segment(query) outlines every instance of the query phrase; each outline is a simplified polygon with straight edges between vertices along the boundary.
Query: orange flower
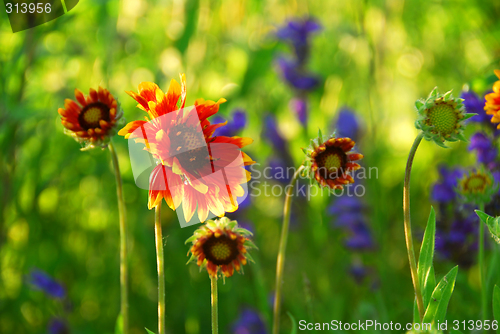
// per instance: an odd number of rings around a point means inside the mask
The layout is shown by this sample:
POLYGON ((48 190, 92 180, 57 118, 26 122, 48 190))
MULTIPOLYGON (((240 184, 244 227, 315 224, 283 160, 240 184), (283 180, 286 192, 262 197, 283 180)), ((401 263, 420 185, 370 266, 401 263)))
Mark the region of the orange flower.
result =
POLYGON ((363 158, 362 154, 351 152, 355 144, 353 140, 349 138, 336 138, 333 136, 324 139, 320 131, 318 138, 311 140, 311 145, 304 151, 307 157, 305 168, 305 172, 311 179, 315 179, 321 187, 327 187, 332 190, 343 189, 344 186, 355 182, 350 174, 350 172, 360 169, 360 165, 354 162, 363 158))
POLYGON ((144 121, 135 121, 126 125, 118 134, 145 144, 145 148, 159 162, 150 175, 150 181, 148 206, 151 210, 164 198, 167 204, 174 211, 181 205, 186 222, 190 221, 196 210, 201 223, 207 219, 210 211, 217 216, 223 216, 225 212, 233 212, 238 208, 237 197, 243 197, 245 192, 243 186, 250 178, 250 173, 243 167, 254 163, 250 157, 239 150, 253 141, 249 138, 212 136, 216 129, 227 123, 211 124, 208 118, 218 112, 219 105, 226 100, 212 101, 197 100, 193 107, 185 107, 186 91, 185 76, 181 74, 181 86, 173 79, 166 94, 162 92, 156 84, 148 82, 141 83, 138 88, 138 93, 126 92, 138 102, 138 107, 148 113, 149 117, 144 121))
POLYGON ((91 88, 88 96, 86 96, 79 90, 75 88, 75 96, 78 103, 66 98, 64 108, 58 108, 58 113, 62 116, 61 121, 63 125, 66 129, 66 133, 71 136, 77 141, 85 145, 82 150, 93 148, 98 146, 105 147, 112 136, 116 134, 117 128, 120 123, 123 113, 119 108, 117 102, 111 93, 106 89, 99 87, 98 91, 91 88))
MULTIPOLYGON (((488 115, 492 115, 491 123, 500 123, 500 80, 497 80, 493 85, 493 92, 486 95, 485 97, 486 101, 484 109, 488 115)), ((494 72, 499 79, 500 79, 500 70, 495 70, 494 72)), ((500 130, 500 124, 496 127, 500 130)))
POLYGON ((218 271, 222 272, 223 277, 231 277, 236 269, 238 272, 243 270, 243 265, 247 265, 247 258, 253 261, 247 249, 257 248, 249 238, 253 234, 244 228, 238 227, 237 221, 231 221, 226 217, 222 218, 214 221, 210 220, 199 229, 194 232, 193 236, 186 240, 186 243, 192 242, 193 245, 189 251, 192 255, 188 263, 195 260, 200 268, 205 267, 210 277, 217 277, 218 271))

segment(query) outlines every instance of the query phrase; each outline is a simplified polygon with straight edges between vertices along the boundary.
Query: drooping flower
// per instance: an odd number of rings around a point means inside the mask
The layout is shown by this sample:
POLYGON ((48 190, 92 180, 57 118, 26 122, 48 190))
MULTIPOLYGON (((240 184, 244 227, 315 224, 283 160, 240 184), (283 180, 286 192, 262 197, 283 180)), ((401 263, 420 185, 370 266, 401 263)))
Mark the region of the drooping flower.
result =
POLYGON ((46 273, 38 269, 33 269, 29 275, 29 282, 32 287, 38 290, 42 291, 52 298, 61 299, 65 298, 66 294, 65 288, 58 282, 46 273))
POLYGON ((417 109, 419 116, 415 124, 416 128, 422 130, 426 140, 433 141, 438 145, 446 148, 444 141, 454 142, 459 140, 467 141, 463 136, 463 132, 466 120, 476 114, 466 114, 462 99, 453 97, 450 91, 444 94, 439 94, 436 87, 426 100, 418 100, 415 105, 417 109))
POLYGON ((231 327, 231 334, 265 334, 267 333, 265 324, 262 319, 260 315, 255 311, 249 308, 245 308, 240 314, 238 318, 231 327))
POLYGON ((186 91, 185 76, 181 74, 181 85, 172 79, 167 94, 163 93, 156 84, 149 82, 140 83, 138 93, 127 92, 139 103, 138 107, 148 113, 149 117, 144 121, 135 121, 126 125, 118 134, 145 144, 145 148, 159 163, 153 170, 150 177, 149 197, 148 206, 151 209, 160 204, 163 198, 172 210, 176 210, 181 204, 185 220, 190 221, 196 211, 201 222, 206 220, 210 212, 219 217, 238 208, 237 198, 244 196, 245 192, 241 185, 250 180, 250 173, 243 167, 254 163, 250 157, 239 149, 251 143, 253 139, 240 137, 212 136, 215 130, 225 125, 225 123, 211 124, 208 118, 218 112, 219 105, 226 101, 222 99, 216 102, 200 99, 196 100, 193 107, 185 107, 186 91))
MULTIPOLYGON (((498 80, 493 85, 493 92, 488 94, 485 96, 486 102, 484 108, 487 115, 492 115, 491 122, 494 124, 500 123, 500 80, 498 80)), ((494 72, 496 76, 500 79, 500 74, 500 70, 495 70, 494 72)), ((497 129, 500 129, 500 124, 497 127, 497 129)))
POLYGON ((493 196, 497 193, 498 189, 498 185, 495 184, 495 181, 491 173, 483 168, 481 168, 466 174, 460 181, 459 184, 458 189, 460 193, 465 199, 466 203, 473 203, 478 205, 482 203, 486 205, 491 201, 493 196))
POLYGON ((458 168, 451 169, 443 165, 439 167, 440 180, 433 185, 431 193, 431 196, 434 201, 442 203, 447 203, 453 201, 456 197, 456 186, 457 188, 459 178, 463 175, 463 171, 458 168))
POLYGON ((90 149, 96 147, 106 147, 109 142, 110 138, 116 134, 118 127, 122 125, 122 119, 123 113, 116 100, 110 92, 106 89, 100 87, 97 91, 91 88, 87 97, 79 90, 75 88, 75 97, 77 102, 70 99, 65 100, 64 108, 59 108, 58 112, 61 116, 61 121, 65 129, 65 133, 69 135, 84 146, 82 150, 90 149))
POLYGON ((324 138, 320 131, 317 139, 311 140, 311 144, 308 148, 303 150, 306 155, 306 160, 304 172, 311 180, 316 180, 319 185, 323 187, 327 187, 332 190, 343 189, 344 186, 355 182, 350 173, 359 169, 360 165, 354 162, 363 158, 363 155, 352 151, 356 142, 349 138, 338 138, 334 135, 324 138))
POLYGON ((247 249, 257 248, 250 239, 253 233, 243 228, 239 227, 237 222, 229 220, 226 216, 216 220, 209 220, 200 228, 195 231, 192 237, 186 240, 186 243, 192 242, 192 246, 189 251, 188 256, 191 252, 191 257, 188 263, 196 259, 198 266, 206 268, 210 277, 217 277, 219 272, 225 277, 231 277, 235 270, 239 272, 247 262, 247 258, 253 261, 247 249))

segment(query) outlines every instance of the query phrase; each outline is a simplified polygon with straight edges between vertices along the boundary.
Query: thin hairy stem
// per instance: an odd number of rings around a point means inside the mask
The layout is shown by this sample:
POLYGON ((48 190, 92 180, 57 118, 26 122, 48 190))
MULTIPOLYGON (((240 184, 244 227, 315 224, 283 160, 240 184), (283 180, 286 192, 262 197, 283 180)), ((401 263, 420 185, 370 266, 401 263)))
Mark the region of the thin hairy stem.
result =
POLYGON ((161 220, 161 203, 156 206, 155 211, 155 238, 157 261, 158 283, 158 330, 159 334, 165 334, 166 331, 165 326, 165 285, 164 262, 164 257, 163 242, 161 220))
POLYGON ((217 277, 211 277, 211 316, 212 334, 218 334, 218 300, 217 281, 217 277))
MULTIPOLYGON (((484 270, 485 272, 484 263, 484 224, 480 219, 479 221, 480 226, 479 231, 479 250, 478 257, 479 271, 481 294, 481 313, 483 321, 487 319, 487 288, 485 283, 485 279, 484 270)), ((483 202, 479 206, 480 211, 484 213, 484 208, 485 206, 483 202)))
POLYGON ((126 210, 123 191, 121 175, 116 151, 111 141, 108 146, 110 151, 115 174, 116 182, 119 217, 120 243, 120 282, 121 304, 121 309, 120 311, 122 319, 123 330, 123 334, 128 334, 129 323, 128 312, 128 270, 127 247, 127 233, 126 210))
POLYGON ((280 321, 281 301, 283 277, 283 273, 285 262, 285 255, 287 243, 291 209, 291 204, 296 181, 301 172, 304 168, 304 166, 300 166, 294 175, 288 187, 285 199, 283 217, 283 223, 280 240, 278 256, 277 258, 276 277, 273 316, 273 334, 279 334, 280 321))
POLYGON ((419 133, 414 142, 411 148, 408 158, 405 173, 403 198, 404 220, 404 228, 406 244, 410 267, 412 280, 415 292, 420 319, 420 322, 423 318, 424 314, 424 305, 418 274, 412 234, 410 212, 410 175, 413 162, 416 151, 423 137, 423 133, 419 133))

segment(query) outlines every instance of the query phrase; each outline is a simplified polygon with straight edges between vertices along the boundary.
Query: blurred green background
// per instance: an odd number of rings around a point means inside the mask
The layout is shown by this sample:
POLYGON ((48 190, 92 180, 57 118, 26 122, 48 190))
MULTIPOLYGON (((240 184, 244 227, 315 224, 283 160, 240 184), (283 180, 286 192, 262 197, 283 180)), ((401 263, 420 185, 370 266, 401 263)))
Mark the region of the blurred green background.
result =
MULTIPOLYGON (((0 333, 44 333, 49 320, 56 312, 56 303, 25 285, 27 273, 35 267, 45 270, 65 285, 72 308, 68 319, 73 333, 112 333, 119 308, 119 241, 115 183, 109 153, 105 150, 79 151, 79 145, 64 133, 57 110, 77 87, 87 94, 89 87, 106 86, 122 104, 128 122, 144 116, 124 90, 135 90, 140 81, 153 81, 166 91, 169 81, 183 71, 187 77, 188 104, 201 97, 214 100, 227 98, 219 113, 226 116, 236 107, 247 111, 248 125, 241 134, 256 140, 245 151, 263 167, 274 152, 262 137, 264 115, 276 114, 280 132, 287 139, 297 166, 303 159, 301 150, 318 129, 329 130, 340 106, 349 105, 362 119, 362 165, 379 168, 378 179, 367 180, 364 201, 369 208, 369 223, 377 246, 376 250, 354 255, 342 245, 343 233, 331 227, 331 217, 324 212, 332 199, 315 196, 307 207, 301 205, 302 219, 292 227, 288 246, 283 308, 296 318, 311 321, 374 319, 381 321, 411 322, 413 293, 404 241, 402 218, 402 184, 407 153, 416 134, 414 100, 425 96, 437 85, 442 92, 452 89, 458 96, 465 83, 480 92, 487 90, 495 68, 500 68, 500 1, 353 0, 349 1, 135 0, 110 1, 82 0, 71 12, 43 26, 13 34, 2 6, 0 28, 0 333), (288 107, 293 93, 276 71, 273 59, 291 48, 272 37, 277 27, 294 17, 315 16, 323 28, 312 40, 309 69, 322 75, 322 85, 309 95, 311 110, 309 125, 305 130, 288 107), (346 273, 355 256, 374 270, 363 284, 356 284, 346 273)), ((245 266, 245 275, 236 275, 220 285, 220 328, 226 334, 244 306, 258 310, 269 327, 271 317, 270 298, 273 293, 283 197, 259 196, 244 213, 244 220, 253 222, 258 251, 253 252, 256 263, 245 266)), ((154 212, 147 210, 147 191, 135 187, 125 138, 115 137, 123 177, 130 234, 130 320, 133 334, 156 328, 157 283, 153 226, 154 212)), ((173 213, 165 206, 163 212, 167 290, 167 326, 169 333, 210 333, 210 287, 208 275, 193 264, 186 266, 188 246, 183 244, 197 226, 181 229, 173 213)), ((430 207, 429 189, 437 177, 436 165, 443 162, 468 166, 476 162, 465 143, 455 143, 447 151, 424 141, 417 154, 412 177, 413 226, 419 241, 430 207)), ((477 267, 459 271, 456 288, 450 304, 448 320, 479 319, 479 292, 477 267)), ((438 279, 454 265, 450 262, 439 262, 435 270, 438 279)), ((282 329, 289 332, 292 323, 284 315, 282 329)))

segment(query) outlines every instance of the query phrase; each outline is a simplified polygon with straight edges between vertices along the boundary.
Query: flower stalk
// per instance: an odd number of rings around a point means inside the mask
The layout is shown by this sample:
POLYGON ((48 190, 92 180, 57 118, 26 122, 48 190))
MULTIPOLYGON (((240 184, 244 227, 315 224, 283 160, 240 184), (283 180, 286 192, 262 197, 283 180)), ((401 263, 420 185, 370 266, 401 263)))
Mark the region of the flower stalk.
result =
MULTIPOLYGON (((479 238, 479 248, 478 257, 479 271, 481 294, 481 313, 483 321, 487 319, 487 294, 486 296, 487 291, 485 283, 484 266, 484 224, 480 219, 479 238)), ((485 205, 482 201, 479 206, 481 212, 484 212, 485 205)))
POLYGON ((274 303, 273 314, 274 312, 273 321, 273 334, 279 334, 280 321, 281 301, 283 277, 283 273, 285 261, 285 255, 287 243, 291 210, 291 204, 296 181, 304 168, 303 164, 298 169, 293 176, 286 193, 283 216, 283 223, 280 240, 278 256, 277 258, 276 277, 274 303))
POLYGON ((218 297, 217 282, 217 278, 216 276, 212 276, 210 277, 211 281, 211 316, 212 334, 218 334, 218 297))
POLYGON ((164 262, 164 257, 163 242, 161 220, 161 202, 155 208, 155 238, 157 261, 158 283, 158 334, 165 334, 166 330, 165 325, 165 285, 164 262))
POLYGON ((123 334, 128 334, 128 271, 127 248, 127 233, 126 210, 124 199, 121 175, 116 151, 112 142, 110 141, 108 145, 111 155, 116 181, 117 197, 118 203, 119 219, 120 241, 120 284, 121 304, 120 311, 122 319, 123 330, 123 334))
POLYGON ((413 162, 416 151, 425 133, 420 132, 416 138, 412 146, 408 157, 405 174, 403 197, 404 221, 404 228, 406 244, 410 267, 412 280, 415 292, 420 319, 421 321, 424 316, 424 305, 417 269, 416 260, 411 227, 410 206, 410 175, 413 162))

